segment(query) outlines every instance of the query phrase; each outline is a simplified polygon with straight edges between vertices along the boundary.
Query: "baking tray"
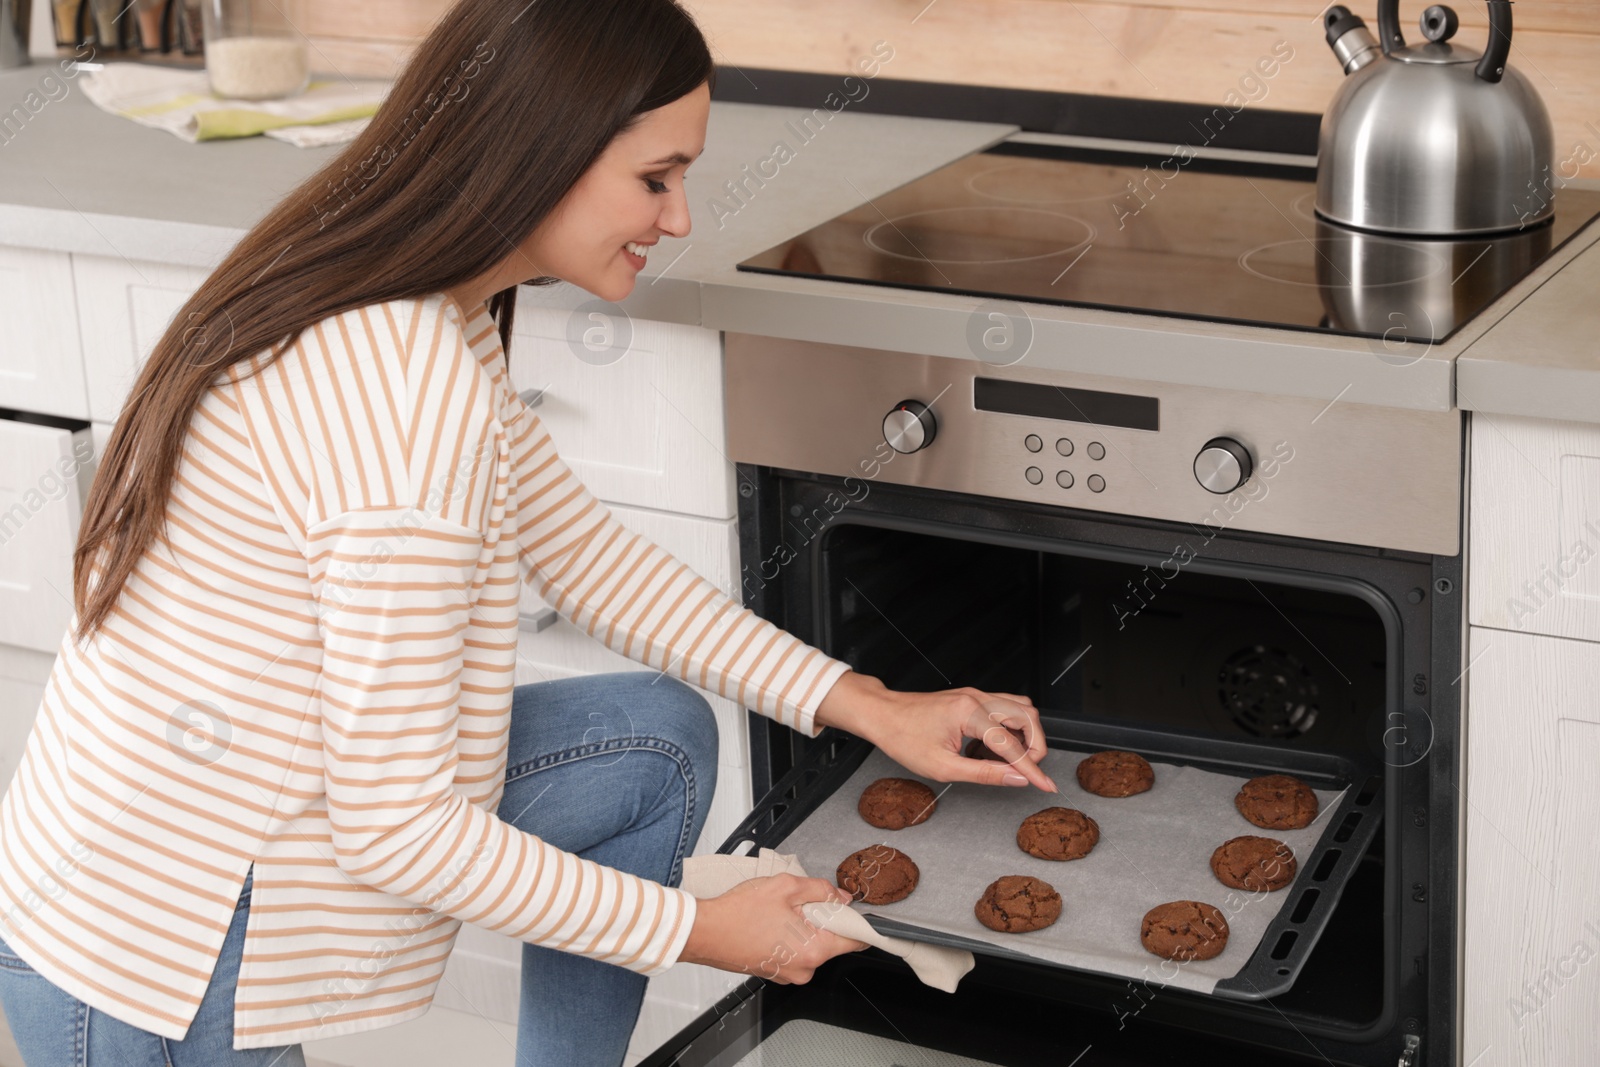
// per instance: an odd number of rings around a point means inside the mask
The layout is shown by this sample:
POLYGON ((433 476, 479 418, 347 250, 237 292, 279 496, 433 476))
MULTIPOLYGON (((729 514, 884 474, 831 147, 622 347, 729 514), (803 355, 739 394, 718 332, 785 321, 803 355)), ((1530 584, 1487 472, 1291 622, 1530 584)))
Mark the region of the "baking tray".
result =
MULTIPOLYGON (((1299 874, 1242 968, 1199 992, 1227 999, 1258 1001, 1290 990, 1330 919, 1346 885, 1379 828, 1383 807, 1382 778, 1377 769, 1334 754, 1297 750, 1181 732, 1114 724, 1046 719, 1047 740, 1051 747, 1090 751, 1115 747, 1140 752, 1156 763, 1175 764, 1242 778, 1277 772, 1294 774, 1318 790, 1342 791, 1335 805, 1317 820, 1323 831, 1309 850, 1298 843, 1299 874)), ((759 846, 777 849, 832 795, 839 791, 876 750, 867 742, 844 734, 820 738, 800 764, 781 779, 723 845, 723 852, 742 852, 759 846)), ((869 921, 880 932, 1048 966, 1067 965, 985 941, 903 923, 881 914, 868 914, 869 921)), ((1073 805, 1075 759, 1066 755, 1044 766, 1063 789, 1060 797, 1028 789, 1036 806, 1073 805)), ((1271 833, 1254 830, 1241 821, 1238 833, 1271 833)), ((832 869, 811 872, 829 878, 832 869)), ((1013 848, 1007 836, 1000 848, 1013 848)), ((1139 977, 1107 969, 1120 977, 1139 977)), ((1217 883, 1218 896, 1229 891, 1217 883)))

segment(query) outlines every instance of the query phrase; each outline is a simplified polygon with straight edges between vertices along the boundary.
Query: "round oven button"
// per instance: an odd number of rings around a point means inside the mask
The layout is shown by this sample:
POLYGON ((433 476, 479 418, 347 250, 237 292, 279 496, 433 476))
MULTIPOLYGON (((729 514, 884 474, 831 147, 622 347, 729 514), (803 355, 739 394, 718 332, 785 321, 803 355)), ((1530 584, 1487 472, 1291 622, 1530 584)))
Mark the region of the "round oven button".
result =
POLYGON ((882 428, 886 442, 899 453, 906 454, 912 453, 928 446, 935 439, 937 424, 933 412, 928 406, 914 399, 900 401, 884 418, 882 428))
POLYGON ((1099 493, 1103 491, 1105 487, 1105 482, 1102 476, 1094 474, 1089 476, 1087 483, 1090 490, 1095 493, 1099 493))
POLYGON ((1026 468, 1025 475, 1028 481, 1032 484, 1037 485, 1042 482, 1043 475, 1041 470, 1033 466, 1026 468))
POLYGON ((1061 438, 1057 440, 1055 447, 1058 454, 1064 457, 1071 456, 1074 450, 1073 442, 1069 439, 1065 438, 1061 438))
POLYGON ((1253 468, 1251 453, 1241 444, 1232 438, 1218 437, 1207 442, 1195 458, 1193 468, 1196 479, 1204 489, 1214 494, 1225 495, 1239 488, 1250 478, 1253 468))
POLYGON ((1088 443, 1087 450, 1090 459, 1098 461, 1103 459, 1105 455, 1105 446, 1101 443, 1097 441, 1088 443))
POLYGON ((1024 443, 1028 451, 1037 453, 1042 450, 1043 443, 1040 437, 1034 434, 1030 434, 1026 436, 1024 443))
POLYGON ((1056 482, 1061 488, 1068 489, 1072 488, 1074 484, 1074 477, 1070 471, 1063 470, 1058 472, 1056 476, 1056 482))

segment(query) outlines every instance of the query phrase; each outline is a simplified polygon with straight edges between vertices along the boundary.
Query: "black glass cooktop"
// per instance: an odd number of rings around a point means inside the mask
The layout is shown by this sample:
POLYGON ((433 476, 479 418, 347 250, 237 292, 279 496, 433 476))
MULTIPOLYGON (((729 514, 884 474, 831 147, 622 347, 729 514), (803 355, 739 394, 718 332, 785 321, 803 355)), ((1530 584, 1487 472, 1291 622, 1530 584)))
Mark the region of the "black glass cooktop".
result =
POLYGON ((1600 192, 1559 189, 1554 221, 1493 239, 1403 240, 1348 231, 1319 220, 1314 211, 1314 169, 1226 162, 1177 155, 1167 158, 1006 142, 930 173, 739 264, 739 270, 812 277, 896 287, 1393 339, 1442 342, 1600 213, 1600 192))

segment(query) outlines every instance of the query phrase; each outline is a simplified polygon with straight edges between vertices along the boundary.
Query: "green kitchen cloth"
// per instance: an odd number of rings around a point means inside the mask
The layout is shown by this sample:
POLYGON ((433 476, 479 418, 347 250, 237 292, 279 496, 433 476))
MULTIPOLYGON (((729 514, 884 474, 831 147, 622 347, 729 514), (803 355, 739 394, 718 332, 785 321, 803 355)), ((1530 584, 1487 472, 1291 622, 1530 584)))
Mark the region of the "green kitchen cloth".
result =
POLYGON ((313 80, 304 92, 282 100, 240 101, 214 96, 204 71, 179 70, 138 63, 110 63, 81 79, 87 97, 102 109, 154 128, 164 129, 189 142, 267 135, 300 146, 334 144, 353 139, 380 105, 390 86, 388 81, 313 80))

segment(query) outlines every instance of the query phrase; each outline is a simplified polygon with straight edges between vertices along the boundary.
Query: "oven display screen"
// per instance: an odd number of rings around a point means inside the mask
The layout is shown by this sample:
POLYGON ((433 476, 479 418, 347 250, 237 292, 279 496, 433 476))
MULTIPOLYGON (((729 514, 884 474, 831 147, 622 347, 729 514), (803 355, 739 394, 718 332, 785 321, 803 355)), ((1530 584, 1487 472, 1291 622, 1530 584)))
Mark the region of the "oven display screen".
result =
POLYGON ((975 409, 1082 423, 1155 431, 1159 429, 1159 398, 979 377, 974 379, 974 405, 975 409))

